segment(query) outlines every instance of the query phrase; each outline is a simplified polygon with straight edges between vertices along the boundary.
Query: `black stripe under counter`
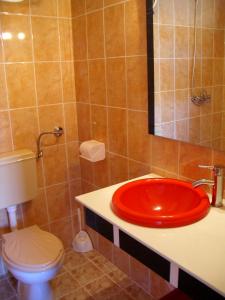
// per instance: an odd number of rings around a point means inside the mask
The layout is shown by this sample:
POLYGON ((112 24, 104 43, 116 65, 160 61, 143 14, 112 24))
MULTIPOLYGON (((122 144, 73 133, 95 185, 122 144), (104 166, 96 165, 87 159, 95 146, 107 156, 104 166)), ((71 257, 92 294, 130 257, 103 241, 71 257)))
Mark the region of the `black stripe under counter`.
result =
POLYGON ((198 280, 187 273, 181 269, 179 269, 179 275, 178 288, 193 299, 194 300, 220 300, 225 299, 225 297, 224 297, 213 290, 198 280))
POLYGON ((87 208, 85 208, 85 216, 86 224, 93 229, 110 241, 113 242, 113 225, 93 212, 87 208))
POLYGON ((138 260, 146 266, 158 274, 166 280, 169 281, 170 279, 170 262, 145 246, 131 237, 125 233, 123 231, 119 230, 119 234, 120 248, 138 260))

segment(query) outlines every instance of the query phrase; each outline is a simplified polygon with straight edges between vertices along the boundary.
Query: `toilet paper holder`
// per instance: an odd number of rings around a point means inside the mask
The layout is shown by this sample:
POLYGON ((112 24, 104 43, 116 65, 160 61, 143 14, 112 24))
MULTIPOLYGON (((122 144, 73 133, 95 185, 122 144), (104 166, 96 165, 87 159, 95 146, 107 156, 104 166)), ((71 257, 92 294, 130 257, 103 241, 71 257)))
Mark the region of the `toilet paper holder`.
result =
POLYGON ((89 140, 82 143, 81 142, 80 149, 80 157, 91 162, 97 162, 105 159, 105 144, 101 142, 94 140, 89 140))

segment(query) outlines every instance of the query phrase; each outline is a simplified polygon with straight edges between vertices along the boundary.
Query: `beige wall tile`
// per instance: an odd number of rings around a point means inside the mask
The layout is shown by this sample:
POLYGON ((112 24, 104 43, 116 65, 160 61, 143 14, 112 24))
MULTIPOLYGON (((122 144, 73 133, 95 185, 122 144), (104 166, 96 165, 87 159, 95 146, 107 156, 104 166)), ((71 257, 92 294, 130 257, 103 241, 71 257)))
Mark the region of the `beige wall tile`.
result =
POLYGON ((126 55, 138 55, 145 54, 146 52, 146 9, 145 2, 143 1, 134 0, 126 2, 125 7, 125 22, 126 44, 126 55))
POLYGON ((92 138, 98 141, 103 142, 106 144, 106 148, 107 146, 107 112, 105 107, 99 106, 95 105, 97 106, 92 106, 91 111, 91 115, 92 133, 92 138))
POLYGON ((122 1, 120 0, 104 0, 104 6, 107 6, 119 3, 119 2, 123 2, 123 0, 122 1))
POLYGON ((13 143, 16 149, 25 148, 31 149, 36 152, 36 140, 38 136, 38 127, 37 112, 35 108, 26 108, 28 109, 18 110, 14 110, 10 111, 11 123, 13 135, 13 143))
POLYGON ((177 26, 175 28, 175 57, 178 58, 187 58, 188 56, 188 29, 187 27, 177 26))
POLYGON ((163 91, 173 90, 174 88, 174 61, 172 60, 166 59, 160 61, 160 90, 163 91))
POLYGON ((89 62, 89 76, 90 96, 90 102, 94 104, 102 104, 104 105, 106 101, 106 94, 105 65, 105 61, 103 60, 92 60, 90 61, 89 62))
POLYGON ((27 226, 35 225, 36 224, 40 226, 44 225, 48 223, 46 200, 45 194, 43 189, 38 190, 38 194, 35 199, 32 199, 32 201, 29 201, 23 204, 22 207, 24 219, 24 225, 27 226))
POLYGON ((129 110, 128 113, 128 155, 130 158, 140 162, 149 163, 150 161, 151 153, 150 149, 151 143, 151 138, 149 134, 148 135, 147 120, 147 113, 145 112, 137 111, 133 111, 129 110))
POLYGON ((122 155, 127 155, 127 115, 126 110, 117 108, 109 108, 108 111, 108 121, 109 141, 109 151, 122 155))
POLYGON ((174 47, 174 32, 175 34, 174 27, 172 26, 164 25, 160 25, 162 26, 159 26, 159 32, 160 50, 160 57, 163 58, 174 58, 175 54, 174 47))
POLYGON ((174 11, 175 23, 176 25, 180 25, 187 26, 188 24, 188 12, 189 14, 188 7, 188 1, 184 0, 174 0, 174 11))
POLYGON ((5 60, 7 62, 32 61, 32 52, 31 33, 29 19, 27 16, 3 15, 2 14, 1 19, 2 28, 1 29, 3 33, 3 40, 5 60))
POLYGON ((86 0, 86 9, 88 12, 94 10, 98 9, 103 7, 103 1, 105 0, 86 0))
POLYGON ((87 15, 87 29, 88 49, 88 58, 94 59, 95 58, 100 58, 104 56, 104 45, 103 24, 103 13, 102 11, 98 11, 87 15))
POLYGON ((74 64, 71 62, 62 62, 61 64, 62 72, 62 76, 63 94, 63 101, 66 102, 72 102, 76 100, 75 82, 74 69, 74 64))
POLYGON ((59 19, 59 27, 60 41, 61 59, 62 60, 73 60, 73 49, 72 30, 72 21, 69 19, 59 19))
MULTIPOLYGON (((74 58, 76 60, 82 59, 86 59, 87 57, 87 48, 86 29, 86 17, 84 16, 82 16, 78 18, 72 20, 73 32, 74 58)), ((79 1, 81 0, 77 0, 79 1)))
POLYGON ((110 184, 109 181, 109 161, 107 153, 106 155, 106 159, 95 163, 93 167, 93 173, 94 177, 93 179, 95 186, 102 187, 100 188, 108 186, 110 184))
POLYGON ((32 64, 23 63, 25 64, 6 64, 6 77, 8 90, 8 94, 9 104, 10 108, 15 108, 28 107, 36 105, 35 89, 34 80, 34 69, 32 64))
POLYGON ((61 17, 68 17, 68 18, 72 16, 72 9, 71 0, 57 0, 58 6, 58 16, 61 17))
POLYGON ((105 9, 105 15, 104 13, 105 21, 104 19, 105 25, 105 39, 106 53, 107 57, 122 56, 125 54, 125 49, 124 28, 124 7, 123 5, 119 5, 117 6, 113 6, 109 8, 105 9))
POLYGON ((159 20, 160 24, 173 24, 174 16, 173 4, 172 1, 160 1, 159 4, 159 20))
POLYGON ((10 126, 9 113, 7 112, 0 112, 0 120, 1 118, 0 127, 0 152, 6 152, 11 150, 12 148, 11 131, 10 126))
POLYGON ((175 141, 159 137, 154 137, 152 140, 152 165, 159 168, 164 169, 172 173, 177 173, 178 171, 178 158, 179 160, 178 154, 178 150, 179 144, 175 141))
POLYGON ((123 58, 115 58, 111 59, 107 59, 106 64, 107 91, 108 103, 110 106, 125 107, 126 105, 126 99, 125 72, 125 59, 123 58))
POLYGON ((143 57, 132 57, 126 59, 127 73, 127 103, 128 107, 132 109, 147 110, 147 60, 145 56, 143 57))
POLYGON ((49 218, 51 222, 52 221, 64 218, 69 216, 70 208, 69 189, 67 184, 59 184, 54 186, 53 186, 46 189, 46 193, 47 199, 49 218))
POLYGON ((110 168, 111 180, 110 185, 115 184, 123 181, 128 180, 128 162, 127 158, 121 156, 113 155, 115 154, 111 154, 109 155, 110 163, 110 168))
POLYGON ((0 110, 2 109, 6 109, 8 107, 7 98, 7 89, 5 77, 5 69, 3 64, 1 64, 0 67, 0 110))
POLYGON ((60 63, 50 62, 48 63, 36 63, 35 66, 36 79, 37 95, 39 105, 55 104, 56 103, 62 102, 62 97, 61 93, 62 89, 61 84, 60 67, 60 63))
POLYGON ((58 61, 59 59, 59 42, 58 29, 57 20, 53 18, 32 17, 32 30, 33 34, 34 52, 34 57, 36 61, 58 61))
POLYGON ((77 119, 76 104, 74 103, 69 103, 64 105, 65 122, 66 136, 67 142, 78 140, 77 123, 77 119))
POLYGON ((65 248, 67 248, 71 247, 72 235, 72 222, 71 218, 66 218, 66 219, 53 222, 50 225, 50 229, 53 234, 57 236, 61 239, 63 243, 65 248))
POLYGON ((64 182, 68 179, 67 178, 66 155, 65 146, 63 145, 60 145, 56 146, 46 147, 44 150, 44 159, 43 157, 44 165, 44 169, 46 184, 47 186, 63 182, 64 182))
POLYGON ((74 0, 71 2, 72 10, 72 17, 75 17, 81 15, 85 13, 85 0, 74 0))
POLYGON ((89 102, 89 90, 88 71, 88 65, 86 61, 82 61, 78 62, 75 62, 75 73, 76 91, 76 97, 77 101, 82 102, 89 102))
MULTIPOLYGON (((67 145, 68 166, 69 176, 70 180, 74 180, 75 179, 80 178, 80 170, 79 151, 79 146, 78 142, 74 142, 69 142, 67 145)), ((80 189, 80 185, 77 181, 77 186, 73 184, 73 189, 75 192, 78 188, 79 192, 77 195, 82 192, 81 191, 80 189)), ((72 193, 75 194, 75 193, 76 192, 72 193)))
POLYGON ((57 0, 51 0, 47 1, 31 1, 31 13, 34 15, 53 16, 56 16, 57 14, 57 0))
POLYGON ((141 163, 131 160, 129 160, 129 179, 135 178, 138 177, 143 176, 150 173, 150 165, 141 163))
POLYGON ((91 138, 91 132, 90 109, 90 105, 81 103, 77 103, 77 110, 78 128, 79 140, 82 142, 91 138))

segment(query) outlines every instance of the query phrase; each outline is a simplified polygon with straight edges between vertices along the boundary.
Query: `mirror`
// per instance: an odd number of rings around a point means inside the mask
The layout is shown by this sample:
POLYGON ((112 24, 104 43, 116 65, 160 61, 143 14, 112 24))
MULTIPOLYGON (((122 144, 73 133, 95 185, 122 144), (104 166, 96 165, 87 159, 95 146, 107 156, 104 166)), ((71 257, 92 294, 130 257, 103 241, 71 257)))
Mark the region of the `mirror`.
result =
POLYGON ((225 150, 225 64, 224 53, 225 31, 225 0, 159 0, 157 1, 147 1, 147 25, 149 92, 149 132, 156 135, 214 148, 220 150, 225 150))

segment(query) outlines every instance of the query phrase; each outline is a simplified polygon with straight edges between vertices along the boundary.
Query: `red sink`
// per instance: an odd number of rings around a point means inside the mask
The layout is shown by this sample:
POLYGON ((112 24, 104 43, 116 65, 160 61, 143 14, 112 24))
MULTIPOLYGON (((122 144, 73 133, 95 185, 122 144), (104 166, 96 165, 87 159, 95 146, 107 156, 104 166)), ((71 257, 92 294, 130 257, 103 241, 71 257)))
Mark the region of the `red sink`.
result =
POLYGON ((195 222, 206 216, 210 207, 210 203, 207 194, 200 188, 193 188, 191 183, 174 179, 166 179, 157 178, 153 179, 146 179, 133 181, 126 184, 117 189, 113 196, 111 206, 114 213, 119 217, 129 222, 140 225, 150 227, 166 228, 184 226, 195 222))

